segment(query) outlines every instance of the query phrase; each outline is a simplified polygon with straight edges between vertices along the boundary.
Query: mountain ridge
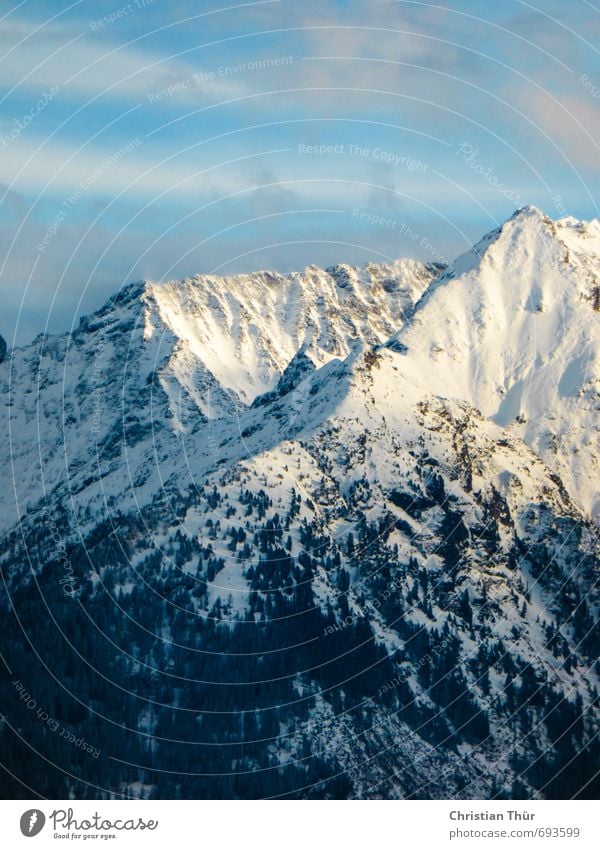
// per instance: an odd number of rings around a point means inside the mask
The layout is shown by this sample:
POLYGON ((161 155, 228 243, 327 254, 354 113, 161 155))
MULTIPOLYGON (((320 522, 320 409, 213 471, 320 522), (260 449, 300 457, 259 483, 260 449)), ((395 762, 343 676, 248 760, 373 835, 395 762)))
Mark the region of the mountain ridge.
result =
POLYGON ((600 264, 595 231, 572 220, 551 225, 530 208, 513 216, 451 280, 447 270, 407 263, 361 269, 308 270, 306 276, 238 276, 235 291, 211 288, 210 280, 132 285, 83 322, 71 336, 39 337, 37 345, 13 351, 0 386, 8 450, 2 473, 15 487, 2 493, 0 563, 6 591, 0 627, 10 666, 29 669, 43 700, 102 752, 92 765, 44 736, 39 724, 16 710, 9 688, 3 711, 51 761, 40 769, 35 755, 12 751, 8 726, 0 726, 0 746, 14 775, 30 770, 42 795, 141 798, 473 798, 561 798, 593 794, 598 732, 598 574, 600 534, 593 520, 597 396, 584 368, 581 395, 554 392, 579 386, 581 352, 597 352, 597 313, 589 292, 600 264), (518 381, 533 388, 511 407, 518 381), (67 776, 52 768, 53 758, 68 765, 67 776), (564 455, 565 444, 591 456, 564 455))

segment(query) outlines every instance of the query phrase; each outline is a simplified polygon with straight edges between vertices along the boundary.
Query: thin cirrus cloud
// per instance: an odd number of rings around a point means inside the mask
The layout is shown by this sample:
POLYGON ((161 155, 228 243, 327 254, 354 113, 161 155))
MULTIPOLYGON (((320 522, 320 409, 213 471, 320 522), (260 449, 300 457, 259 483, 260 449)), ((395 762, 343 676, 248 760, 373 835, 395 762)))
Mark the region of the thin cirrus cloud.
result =
POLYGON ((241 152, 230 160, 221 161, 213 156, 213 164, 179 152, 171 153, 163 157, 160 151, 148 143, 143 133, 123 140, 121 146, 104 147, 93 145, 82 150, 60 142, 50 142, 42 136, 36 139, 30 137, 8 146, 0 159, 0 181, 8 185, 12 180, 13 188, 21 192, 42 192, 68 199, 69 193, 83 190, 89 196, 114 196, 119 193, 149 197, 162 193, 181 195, 197 194, 199 190, 208 195, 231 192, 241 188, 248 177, 248 170, 242 171, 238 163, 274 154, 273 150, 241 152))
POLYGON ((0 167, 3 258, 0 279, 6 316, 16 316, 31 265, 35 308, 24 305, 19 339, 24 342, 58 285, 63 294, 50 325, 60 329, 88 267, 93 270, 91 309, 118 288, 130 271, 157 278, 164 273, 195 273, 217 267, 240 272, 259 263, 282 268, 319 262, 371 260, 374 254, 432 259, 397 233, 404 225, 436 245, 450 259, 522 204, 535 203, 556 217, 564 209, 580 217, 597 216, 598 96, 600 91, 599 12, 582 0, 570 4, 511 1, 492 7, 482 0, 428 3, 417 0, 321 0, 202 4, 179 3, 49 2, 24 3, 0 20, 0 167), (37 257, 35 246, 80 185, 86 186, 47 250, 37 257), (357 209, 390 218, 398 227, 373 227, 352 212, 357 209), (57 92, 40 111, 35 104, 54 86, 57 92), (144 251, 158 237, 162 252, 144 251), (95 244, 84 234, 91 226, 95 244))
MULTIPOLYGON (((55 85, 60 87, 64 100, 85 102, 85 96, 143 100, 150 94, 198 76, 198 83, 189 92, 209 94, 213 97, 234 96, 244 91, 243 80, 217 78, 209 88, 202 83, 202 77, 211 71, 193 63, 167 57, 139 46, 99 41, 92 33, 72 24, 51 24, 33 37, 27 37, 31 30, 23 20, 0 27, 0 67, 4 87, 22 95, 55 85), (18 44, 18 49, 11 51, 18 44)), ((180 91, 185 98, 186 88, 181 86, 180 91)))

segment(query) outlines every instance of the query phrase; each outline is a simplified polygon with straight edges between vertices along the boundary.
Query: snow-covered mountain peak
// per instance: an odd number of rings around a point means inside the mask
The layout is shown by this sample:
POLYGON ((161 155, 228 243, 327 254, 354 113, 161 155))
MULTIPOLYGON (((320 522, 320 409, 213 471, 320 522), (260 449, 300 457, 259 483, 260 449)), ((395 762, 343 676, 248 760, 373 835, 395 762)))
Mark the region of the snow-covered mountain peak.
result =
POLYGON ((526 207, 482 240, 474 250, 460 258, 448 272, 433 282, 418 304, 410 321, 387 344, 393 350, 404 351, 403 368, 414 384, 437 395, 465 400, 501 425, 514 427, 561 475, 573 497, 593 514, 599 497, 593 482, 590 488, 589 463, 597 463, 598 450, 590 457, 580 448, 597 440, 594 423, 600 385, 599 338, 598 322, 600 262, 598 221, 585 224, 571 220, 555 223, 534 207, 526 207))
MULTIPOLYGON (((492 266, 503 266, 512 260, 512 266, 518 268, 521 261, 530 262, 534 256, 540 266, 565 265, 585 266, 590 259, 595 260, 600 254, 600 220, 581 221, 571 216, 554 221, 535 206, 527 206, 517 211, 500 227, 487 234, 465 257, 478 257, 481 265, 488 263, 492 266)), ((470 269, 460 267, 460 259, 453 265, 454 277, 470 269)), ((477 267, 477 263, 472 261, 472 268, 477 267)))
POLYGON ((507 221, 536 221, 551 222, 551 219, 538 207, 532 204, 528 204, 520 208, 519 207, 507 221))
MULTIPOLYGON (((0 406, 6 449, 0 456, 0 559, 5 589, 0 634, 10 668, 33 670, 38 647, 19 643, 22 624, 36 623, 36 645, 48 647, 48 669, 65 696, 39 679, 37 697, 97 747, 100 759, 63 761, 65 783, 46 778, 35 787, 42 798, 72 798, 75 774, 108 795, 221 797, 556 798, 590 791, 598 758, 595 675, 599 532, 587 518, 600 513, 598 427, 598 226, 569 220, 553 223, 537 210, 526 207, 449 269, 406 261, 362 268, 341 265, 286 275, 271 272, 129 285, 69 334, 41 337, 0 362, 0 406)), ((29 710, 13 720, 35 752, 54 757, 46 726, 29 710)), ((8 764, 14 774, 41 776, 39 760, 23 762, 21 748, 8 764)), ((14 711, 12 687, 2 716, 14 711)))
POLYGON ((208 275, 162 283, 130 283, 94 314, 83 319, 73 335, 39 337, 33 345, 15 351, 0 368, 0 390, 8 397, 9 366, 12 370, 10 417, 13 443, 10 473, 21 479, 21 499, 29 504, 39 497, 39 470, 31 469, 31 457, 41 453, 48 489, 64 480, 67 453, 70 486, 76 473, 82 487, 89 476, 89 422, 93 422, 93 440, 109 469, 120 469, 119 437, 138 443, 142 481, 161 433, 190 437, 223 418, 235 421, 255 404, 244 430, 253 431, 267 404, 292 405, 297 427, 313 409, 312 386, 329 383, 331 398, 344 399, 353 380, 361 391, 371 392, 368 376, 379 345, 390 347, 396 367, 385 372, 395 384, 387 388, 398 405, 433 396, 465 402, 527 442, 563 480, 573 500, 592 516, 600 510, 596 416, 600 381, 598 350, 599 223, 565 219, 555 223, 532 206, 518 212, 449 269, 408 260, 359 268, 342 265, 284 275, 267 271, 224 278, 208 275))
POLYGON ((507 255, 529 250, 533 244, 539 246, 546 243, 547 239, 556 235, 554 222, 535 206, 527 206, 518 210, 504 223, 486 234, 482 239, 466 252, 457 258, 443 279, 455 278, 489 264, 493 266, 499 262, 507 255))
POLYGON ((439 272, 439 266, 426 266, 411 259, 381 265, 369 264, 362 268, 340 265, 324 270, 311 266, 300 272, 285 275, 266 271, 224 278, 209 275, 157 284, 147 284, 143 297, 145 308, 145 340, 165 335, 178 339, 189 353, 203 364, 225 389, 236 394, 243 403, 250 403, 257 397, 274 388, 281 374, 300 348, 305 347, 318 366, 335 357, 346 357, 351 351, 351 339, 363 339, 370 344, 382 342, 401 325, 428 284, 439 272))

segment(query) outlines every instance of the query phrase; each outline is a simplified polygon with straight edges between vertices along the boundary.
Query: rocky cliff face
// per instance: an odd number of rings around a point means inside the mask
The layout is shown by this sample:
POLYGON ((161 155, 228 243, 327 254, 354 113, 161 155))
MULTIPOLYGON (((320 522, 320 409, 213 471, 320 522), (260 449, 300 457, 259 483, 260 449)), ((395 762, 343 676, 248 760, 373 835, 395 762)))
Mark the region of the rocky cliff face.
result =
POLYGON ((18 795, 25 766, 42 795, 175 797, 510 798, 593 796, 598 724, 596 678, 599 534, 594 519, 597 502, 598 326, 594 297, 600 250, 599 222, 553 221, 527 207, 447 269, 403 261, 388 266, 309 268, 301 276, 267 274, 129 286, 69 337, 41 337, 1 366, 9 452, 4 456, 3 535, 0 557, 7 595, 3 624, 6 661, 40 706, 99 753, 88 756, 42 726, 5 672, 0 740, 15 778, 7 781, 7 794, 18 795), (25 758, 19 735, 35 745, 25 758))

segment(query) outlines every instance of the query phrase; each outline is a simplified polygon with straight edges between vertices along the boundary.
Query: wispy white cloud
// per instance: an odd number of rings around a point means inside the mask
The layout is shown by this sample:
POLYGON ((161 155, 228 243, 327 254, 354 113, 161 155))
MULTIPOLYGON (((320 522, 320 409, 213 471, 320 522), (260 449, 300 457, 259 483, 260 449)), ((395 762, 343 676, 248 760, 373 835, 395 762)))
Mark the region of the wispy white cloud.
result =
POLYGON ((63 97, 79 99, 102 94, 106 97, 146 100, 147 95, 192 79, 197 79, 196 84, 187 89, 182 86, 178 92, 179 99, 196 100, 200 94, 213 99, 239 95, 252 83, 242 75, 219 75, 218 68, 206 67, 190 59, 182 59, 144 47, 142 43, 123 44, 95 37, 93 33, 73 23, 54 23, 43 28, 33 37, 22 42, 16 51, 7 54, 32 31, 31 22, 10 19, 0 25, 0 71, 4 88, 21 92, 38 91, 52 85, 59 86, 63 97))

